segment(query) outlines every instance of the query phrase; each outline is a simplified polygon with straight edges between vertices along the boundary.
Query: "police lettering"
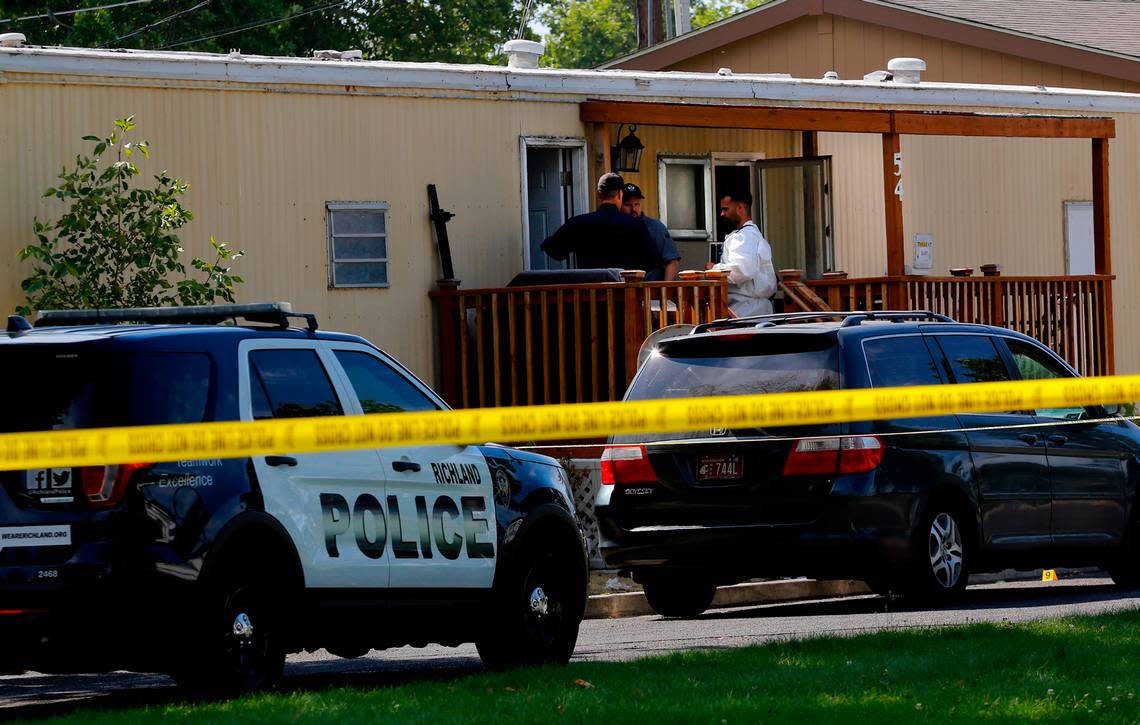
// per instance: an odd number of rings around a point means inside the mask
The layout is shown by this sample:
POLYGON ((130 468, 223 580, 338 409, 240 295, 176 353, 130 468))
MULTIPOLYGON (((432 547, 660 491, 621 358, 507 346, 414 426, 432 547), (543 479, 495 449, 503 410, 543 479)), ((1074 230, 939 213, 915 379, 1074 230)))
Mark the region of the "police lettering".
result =
POLYGON ((458 559, 465 549, 468 559, 494 558, 494 547, 490 539, 492 530, 484 500, 481 496, 461 496, 458 506, 452 496, 438 496, 429 508, 426 496, 415 496, 413 506, 405 506, 401 516, 401 500, 395 495, 387 496, 387 511, 376 497, 367 493, 359 495, 351 507, 343 495, 334 493, 322 493, 319 498, 322 510, 322 525, 327 555, 332 558, 340 557, 339 538, 350 533, 359 551, 368 558, 380 560, 389 541, 395 558, 432 558, 436 552, 448 560, 458 559))

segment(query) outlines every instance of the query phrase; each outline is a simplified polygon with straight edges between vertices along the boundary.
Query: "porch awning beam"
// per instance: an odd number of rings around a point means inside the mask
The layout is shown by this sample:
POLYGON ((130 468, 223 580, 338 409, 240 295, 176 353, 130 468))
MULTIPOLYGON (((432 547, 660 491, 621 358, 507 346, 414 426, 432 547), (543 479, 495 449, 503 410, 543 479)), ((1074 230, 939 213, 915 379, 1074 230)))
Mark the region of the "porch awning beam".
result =
POLYGON ((654 103, 625 101, 587 101, 580 104, 580 118, 582 122, 739 129, 877 133, 886 134, 1058 138, 1115 138, 1115 119, 1108 117, 1060 116, 848 109, 654 103))

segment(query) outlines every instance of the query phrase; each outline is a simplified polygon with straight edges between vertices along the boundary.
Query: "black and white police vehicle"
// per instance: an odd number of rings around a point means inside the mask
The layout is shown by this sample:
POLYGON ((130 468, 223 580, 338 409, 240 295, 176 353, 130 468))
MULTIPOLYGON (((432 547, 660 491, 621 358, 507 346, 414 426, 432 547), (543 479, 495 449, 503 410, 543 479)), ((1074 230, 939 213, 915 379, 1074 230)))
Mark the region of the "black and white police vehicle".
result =
MULTIPOLYGON (((241 459, 142 461, 122 465, 0 472, 0 670, 81 671, 124 669, 169 671, 183 686, 231 693, 271 686, 281 674, 286 653, 322 648, 346 658, 393 646, 474 642, 488 667, 568 661, 585 607, 587 562, 565 472, 552 458, 489 444, 478 446, 401 447, 304 454, 287 451, 241 459)), ((314 316, 294 314, 286 303, 198 307, 40 312, 33 329, 22 317, 11 317, 0 350, 9 383, 0 412, 0 433, 120 426, 439 410, 447 404, 400 364, 361 337, 318 330, 314 316), (290 317, 306 320, 302 327, 289 327, 290 317)))

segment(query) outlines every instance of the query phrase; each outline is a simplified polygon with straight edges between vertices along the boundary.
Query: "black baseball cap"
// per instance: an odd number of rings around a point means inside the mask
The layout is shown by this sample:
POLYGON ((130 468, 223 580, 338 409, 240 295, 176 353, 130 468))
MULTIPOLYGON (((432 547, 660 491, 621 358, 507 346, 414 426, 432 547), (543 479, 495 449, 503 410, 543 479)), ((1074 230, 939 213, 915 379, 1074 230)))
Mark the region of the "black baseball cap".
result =
POLYGON ((627 183, 624 187, 624 192, 623 197, 626 199, 645 199, 644 195, 638 185, 631 183, 627 183))
POLYGON ((623 178, 617 173, 610 172, 602 175, 598 180, 597 185, 597 190, 599 194, 607 196, 615 192, 624 190, 625 183, 623 178))

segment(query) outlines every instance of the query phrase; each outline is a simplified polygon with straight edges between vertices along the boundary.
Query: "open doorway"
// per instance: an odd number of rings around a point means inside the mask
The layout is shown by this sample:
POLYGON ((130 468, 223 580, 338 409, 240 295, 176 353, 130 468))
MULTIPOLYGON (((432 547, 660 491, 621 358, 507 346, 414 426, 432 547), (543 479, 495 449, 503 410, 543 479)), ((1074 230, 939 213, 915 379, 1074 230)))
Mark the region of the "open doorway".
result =
MULTIPOLYGON (((779 159, 723 159, 718 156, 715 166, 715 205, 719 210, 719 199, 734 189, 749 189, 753 198, 753 219, 771 246, 776 269, 803 269, 809 279, 819 278, 824 272, 833 271, 834 261, 831 220, 830 157, 799 157, 779 159)), ((719 261, 725 236, 733 230, 718 214, 715 237, 710 247, 710 261, 719 261)))
POLYGON ((587 211, 588 198, 585 183, 585 140, 580 138, 544 137, 522 137, 520 143, 522 180, 523 246, 525 270, 566 269, 567 262, 553 259, 540 250, 541 242, 572 216, 587 211))

